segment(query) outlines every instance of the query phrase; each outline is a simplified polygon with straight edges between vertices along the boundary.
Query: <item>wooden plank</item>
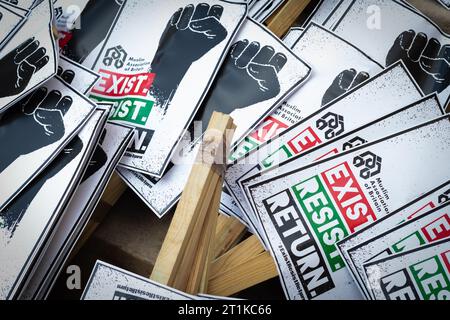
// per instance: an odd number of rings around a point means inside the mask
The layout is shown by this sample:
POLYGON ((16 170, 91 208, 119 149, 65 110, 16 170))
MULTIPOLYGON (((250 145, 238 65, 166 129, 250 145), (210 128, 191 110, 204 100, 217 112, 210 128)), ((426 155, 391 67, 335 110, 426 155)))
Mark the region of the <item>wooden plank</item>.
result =
POLYGON ((201 281, 199 291, 201 293, 207 293, 211 271, 212 265, 214 259, 216 234, 217 224, 219 216, 215 213, 219 211, 220 204, 220 200, 222 196, 223 177, 222 175, 222 179, 220 187, 216 194, 217 198, 216 206, 212 208, 211 214, 215 216, 215 220, 213 225, 211 229, 211 241, 209 242, 207 254, 207 259, 205 267, 201 281))
POLYGON ((238 243, 244 236, 247 231, 247 228, 240 221, 235 218, 231 217, 227 217, 223 215, 219 215, 218 219, 215 239, 214 246, 214 257, 218 257, 224 254, 238 243))
POLYGON ((210 279, 208 287, 208 294, 222 296, 230 296, 253 286, 273 278, 278 275, 276 266, 272 258, 268 252, 264 252, 232 269, 226 271, 228 272, 221 273, 220 276, 210 279))
MULTIPOLYGON (((202 279, 209 247, 209 242, 199 249, 199 241, 206 230, 203 229, 205 217, 203 214, 203 206, 202 210, 198 213, 197 220, 191 233, 190 238, 187 242, 187 246, 179 267, 183 272, 178 271, 172 285, 176 288, 186 288, 184 291, 197 294, 199 291, 199 286, 202 279), (191 270, 194 263, 195 252, 204 265, 201 266, 198 274, 183 271, 187 270, 191 270)), ((214 218, 217 218, 217 213, 219 208, 223 181, 223 173, 225 169, 225 161, 228 156, 224 157, 224 154, 221 154, 222 158, 220 160, 221 166, 220 173, 217 177, 217 183, 214 175, 213 182, 218 184, 214 187, 214 185, 207 189, 211 192, 211 196, 203 198, 204 204, 206 208, 206 215, 214 211, 214 218)), ((233 130, 227 133, 225 138, 222 129, 218 133, 226 140, 222 142, 223 149, 226 149, 225 153, 228 155, 229 145, 232 140, 232 136, 235 128, 231 118, 228 116, 223 115, 223 117, 230 119, 233 130)), ((209 138, 205 134, 204 141, 208 141, 209 138)), ((190 188, 190 186, 186 184, 186 188, 190 188)), ((207 151, 209 155, 211 151, 207 151)), ((216 224, 216 220, 214 220, 214 224, 216 224)), ((211 161, 207 160, 208 164, 211 161)))
POLYGON ((289 29, 294 23, 303 11, 308 5, 312 0, 289 0, 268 20, 267 27, 276 35, 280 38, 286 34, 289 29))
POLYGON ((185 244, 180 252, 182 256, 177 266, 176 265, 177 270, 174 274, 174 279, 170 282, 172 287, 185 291, 187 290, 187 285, 196 253, 199 241, 202 234, 203 221, 206 216, 212 200, 215 187, 219 182, 219 177, 214 175, 211 179, 211 183, 207 188, 207 192, 200 198, 202 202, 195 215, 191 220, 192 228, 186 235, 185 244))
MULTIPOLYGON (((217 212, 219 208, 223 183, 223 179, 219 179, 214 192, 214 196, 207 213, 202 228, 197 232, 200 232, 200 238, 191 272, 188 280, 186 292, 192 294, 198 294, 201 290, 201 286, 208 285, 205 282, 205 274, 211 261, 209 261, 210 245, 213 240, 217 221, 217 212)), ((192 231, 196 233, 196 230, 192 231)))
POLYGON ((182 272, 178 271, 172 284, 176 288, 187 288, 183 290, 195 294, 198 293, 200 283, 203 276, 204 266, 208 252, 209 247, 206 242, 202 247, 202 238, 207 230, 205 226, 208 215, 212 208, 216 219, 220 200, 220 193, 222 188, 223 182, 222 176, 215 177, 215 175, 212 180, 212 183, 208 190, 212 190, 211 195, 205 196, 203 199, 204 203, 197 215, 193 230, 192 230, 182 259, 178 268, 183 271, 190 270, 186 272, 182 272), (196 259, 200 260, 199 270, 195 270, 195 266, 196 259), (216 182, 215 186, 211 185, 216 182), (190 271, 194 268, 193 273, 190 271))
POLYGON ((208 253, 207 260, 202 278, 200 285, 199 292, 202 293, 207 293, 211 271, 212 264, 214 257, 214 241, 211 241, 211 242, 208 249, 208 253))
POLYGON ((210 278, 214 278, 225 272, 238 266, 257 256, 265 250, 258 238, 255 236, 251 236, 230 250, 220 257, 213 261, 211 268, 211 273, 210 278))
MULTIPOLYGON (((214 194, 215 189, 222 175, 217 163, 218 152, 226 152, 222 156, 228 154, 229 136, 229 130, 233 131, 235 127, 231 117, 215 112, 204 136, 202 147, 199 153, 200 158, 193 166, 184 191, 182 195, 152 272, 151 279, 163 284, 168 285, 181 290, 185 290, 199 241, 201 232, 195 232, 201 228, 214 194)), ((223 170, 223 158, 221 163, 223 170)))

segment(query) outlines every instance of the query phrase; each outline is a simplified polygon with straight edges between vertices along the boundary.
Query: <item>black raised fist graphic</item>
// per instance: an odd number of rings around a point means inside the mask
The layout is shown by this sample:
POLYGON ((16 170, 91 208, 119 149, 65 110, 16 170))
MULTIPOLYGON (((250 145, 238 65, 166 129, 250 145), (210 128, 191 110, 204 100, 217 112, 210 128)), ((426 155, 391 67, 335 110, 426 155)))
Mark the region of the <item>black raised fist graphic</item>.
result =
POLYGON ((354 68, 342 71, 335 79, 332 84, 327 90, 324 95, 322 101, 322 106, 324 106, 335 99, 341 96, 348 91, 352 89, 368 79, 369 79, 369 74, 366 72, 357 72, 354 68))
POLYGON ((33 93, 21 101, 9 111, 5 114, 0 123, 0 147, 8 152, 3 152, 0 158, 0 172, 7 168, 12 162, 22 155, 28 154, 56 142, 64 136, 65 130, 63 118, 72 105, 72 98, 68 96, 62 96, 60 92, 55 90, 48 92, 45 87, 41 87, 33 93))
POLYGON ((26 88, 34 74, 42 68, 49 62, 49 58, 46 54, 46 49, 40 46, 40 42, 31 37, 11 52, 5 55, 0 61, 0 69, 2 73, 2 84, 0 87, 0 97, 4 97, 16 95, 22 92, 26 88))
POLYGON ((70 33, 66 34, 64 39, 61 39, 60 44, 62 48, 62 53, 69 58, 77 62, 82 63, 89 55, 105 38, 123 4, 123 0, 111 0, 107 1, 89 0, 79 19, 82 23, 82 27, 73 29, 70 33))
POLYGON ((249 42, 247 39, 236 43, 232 48, 230 53, 220 71, 200 112, 197 120, 201 120, 204 126, 208 123, 213 112, 218 111, 228 115, 236 109, 244 108, 257 103, 276 97, 280 92, 280 84, 278 78, 278 73, 282 70, 288 60, 285 55, 281 53, 276 53, 273 47, 269 46, 262 47, 258 42, 249 42))
POLYGON ((428 39, 427 35, 423 33, 417 33, 412 30, 401 33, 388 53, 386 60, 387 67, 401 59, 404 63, 424 92, 428 94, 436 92, 440 93, 446 89, 450 83, 450 45, 441 46, 440 42, 434 38, 428 39))
POLYGON ((223 11, 223 7, 218 5, 211 6, 205 3, 201 3, 196 6, 190 4, 184 8, 180 8, 171 18, 166 27, 160 39, 157 51, 151 65, 152 72, 156 74, 155 80, 152 87, 152 94, 156 98, 159 105, 167 108, 168 101, 174 94, 183 78, 193 62, 197 61, 226 38, 227 34, 227 30, 220 22, 223 11))
POLYGON ((58 66, 57 75, 61 77, 63 81, 67 83, 67 84, 71 84, 73 81, 75 77, 75 75, 74 71, 70 70, 63 70, 61 66, 58 66))
POLYGON ((9 237, 12 238, 16 229, 20 223, 28 208, 38 193, 48 180, 52 178, 72 161, 73 161, 83 148, 83 143, 79 137, 75 137, 41 174, 29 184, 21 194, 2 212, 0 218, 0 227, 8 230, 10 234, 9 237))

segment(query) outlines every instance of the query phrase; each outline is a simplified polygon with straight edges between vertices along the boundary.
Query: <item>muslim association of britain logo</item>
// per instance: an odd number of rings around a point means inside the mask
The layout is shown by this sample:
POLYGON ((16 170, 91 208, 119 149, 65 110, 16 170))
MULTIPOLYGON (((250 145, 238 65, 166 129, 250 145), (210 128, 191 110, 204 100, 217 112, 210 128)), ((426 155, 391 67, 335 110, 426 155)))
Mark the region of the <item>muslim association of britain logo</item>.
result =
POLYGON ((356 147, 364 144, 368 142, 368 141, 364 139, 357 136, 348 141, 343 144, 343 151, 346 151, 356 147))
POLYGON ((382 158, 371 152, 367 151, 358 156, 354 158, 353 163, 355 167, 360 168, 360 177, 364 179, 368 179, 378 175, 381 171, 382 162, 382 158))
POLYGON ((338 136, 344 132, 344 117, 340 115, 330 112, 328 112, 328 113, 318 120, 317 119, 316 125, 319 130, 324 131, 325 129, 325 138, 328 140, 334 138, 338 136))
POLYGON ((115 68, 120 69, 123 67, 128 56, 127 52, 123 49, 123 47, 119 45, 119 46, 114 47, 107 49, 105 56, 103 60, 104 65, 110 67, 108 66, 114 65, 115 68))
POLYGON ((440 204, 450 201, 450 189, 447 190, 438 197, 438 203, 440 204))

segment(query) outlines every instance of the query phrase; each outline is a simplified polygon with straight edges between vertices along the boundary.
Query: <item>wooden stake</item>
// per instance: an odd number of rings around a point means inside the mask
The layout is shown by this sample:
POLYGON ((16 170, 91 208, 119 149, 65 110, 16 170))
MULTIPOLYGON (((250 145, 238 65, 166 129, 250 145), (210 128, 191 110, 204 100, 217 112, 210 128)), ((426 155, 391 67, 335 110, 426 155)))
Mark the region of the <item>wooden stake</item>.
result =
MULTIPOLYGON (((205 268, 201 281, 199 291, 201 293, 207 293, 211 271, 213 259, 214 259, 214 241, 211 241, 208 249, 207 262, 205 268)), ((214 239, 213 237, 212 240, 214 239)))
POLYGON ((238 243, 243 237, 246 233, 247 229, 240 221, 235 218, 231 217, 227 217, 220 214, 218 218, 214 247, 214 257, 218 257, 224 254, 238 243))
POLYGON ((223 156, 228 154, 229 134, 235 127, 231 117, 214 112, 203 140, 202 147, 199 153, 199 158, 193 166, 184 191, 182 195, 152 272, 151 279, 163 284, 182 290, 186 290, 189 277, 198 246, 202 227, 209 207, 213 199, 217 185, 222 178, 225 160, 223 156), (222 159, 217 159, 220 154, 222 159))
POLYGON ((286 34, 290 27, 291 27, 311 1, 312 0, 288 0, 286 4, 281 7, 278 12, 268 20, 267 27, 276 35, 280 38, 286 34))
POLYGON ((205 286, 208 279, 205 279, 205 272, 208 272, 210 261, 209 262, 210 245, 214 237, 213 231, 215 231, 217 220, 217 212, 219 208, 223 182, 221 178, 215 188, 213 201, 211 203, 205 218, 203 226, 198 232, 200 232, 200 236, 199 243, 194 261, 188 282, 186 292, 192 294, 198 294, 201 290, 201 285, 205 286))
POLYGON ((220 257, 213 261, 211 268, 211 273, 210 278, 214 278, 220 276, 220 274, 224 273, 235 268, 241 264, 246 262, 257 256, 261 253, 265 251, 259 240, 256 236, 251 236, 230 250, 220 257))
POLYGON ((171 286, 187 292, 187 286, 194 262, 197 255, 198 244, 203 233, 204 220, 206 216, 214 195, 213 193, 219 181, 218 177, 213 177, 212 182, 208 188, 208 193, 201 199, 205 199, 198 211, 196 213, 196 217, 192 218, 193 227, 187 236, 187 240, 183 249, 183 257, 179 262, 177 267, 178 271, 174 275, 171 286))
POLYGON ((237 266, 222 273, 218 276, 210 279, 208 287, 208 294, 222 296, 230 296, 258 284, 273 278, 278 275, 276 266, 272 258, 268 252, 264 252, 237 266))

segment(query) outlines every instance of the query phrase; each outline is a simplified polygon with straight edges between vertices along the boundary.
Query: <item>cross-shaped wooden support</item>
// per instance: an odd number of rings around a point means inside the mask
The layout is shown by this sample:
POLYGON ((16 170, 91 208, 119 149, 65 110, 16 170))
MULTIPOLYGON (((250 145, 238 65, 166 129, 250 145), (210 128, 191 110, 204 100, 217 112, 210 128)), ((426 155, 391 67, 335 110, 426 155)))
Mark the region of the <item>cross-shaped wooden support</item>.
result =
POLYGON ((151 279, 161 283, 189 293, 195 294, 201 291, 205 291, 208 285, 210 263, 214 256, 215 247, 213 245, 217 221, 217 216, 223 184, 223 176, 229 151, 229 147, 235 127, 230 116, 215 112, 203 137, 203 141, 196 161, 193 166, 187 183, 178 205, 151 275, 151 279))

